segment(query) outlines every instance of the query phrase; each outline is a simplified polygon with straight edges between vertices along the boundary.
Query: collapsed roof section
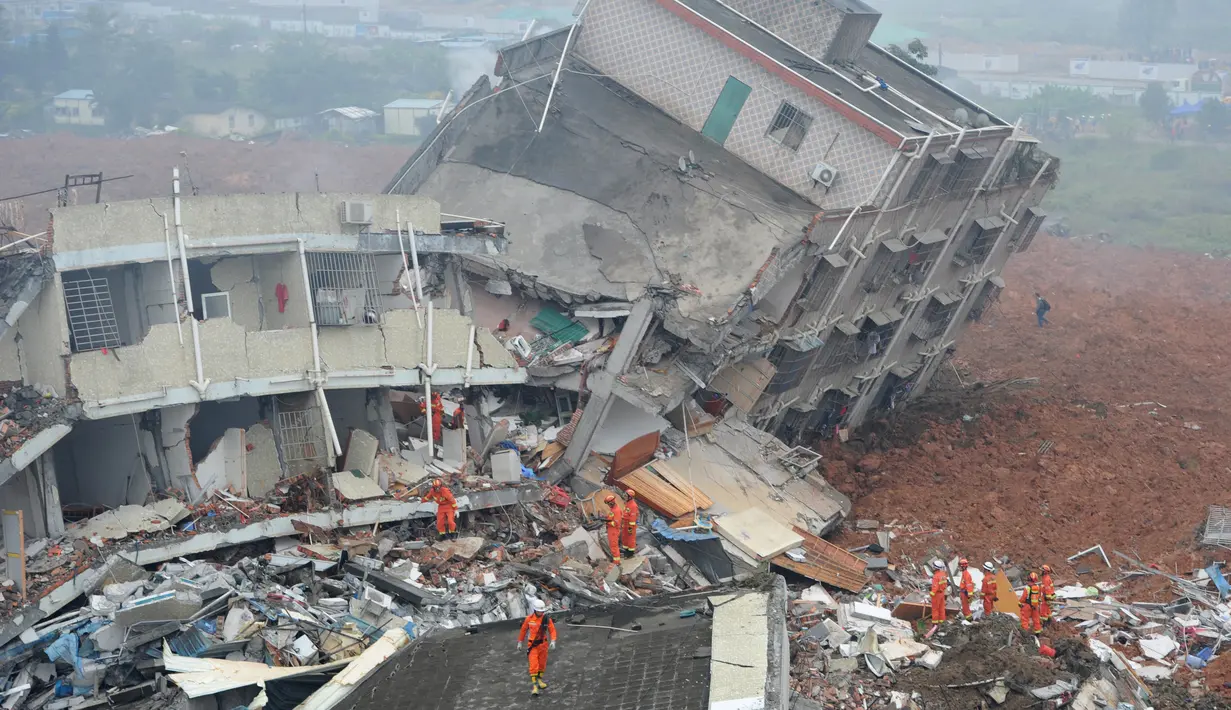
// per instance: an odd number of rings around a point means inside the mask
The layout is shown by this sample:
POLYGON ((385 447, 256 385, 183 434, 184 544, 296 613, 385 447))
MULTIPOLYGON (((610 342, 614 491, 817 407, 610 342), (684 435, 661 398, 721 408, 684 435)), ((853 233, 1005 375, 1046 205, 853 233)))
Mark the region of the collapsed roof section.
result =
POLYGON ((8 330, 15 324, 42 289, 45 283, 54 277, 54 268, 50 260, 38 254, 22 254, 10 255, 0 254, 6 258, 0 258, 0 338, 4 338, 8 330))
POLYGON ((537 286, 564 303, 606 300, 633 301, 649 292, 680 296, 673 308, 682 331, 726 319, 776 255, 803 241, 817 207, 611 80, 602 79, 587 63, 570 56, 551 100, 552 119, 537 133, 563 37, 559 31, 502 50, 498 70, 507 82, 493 89, 481 78, 448 121, 419 150, 389 186, 391 193, 427 195, 439 200, 444 212, 498 214, 513 237, 505 256, 465 256, 469 265, 522 286, 537 286))

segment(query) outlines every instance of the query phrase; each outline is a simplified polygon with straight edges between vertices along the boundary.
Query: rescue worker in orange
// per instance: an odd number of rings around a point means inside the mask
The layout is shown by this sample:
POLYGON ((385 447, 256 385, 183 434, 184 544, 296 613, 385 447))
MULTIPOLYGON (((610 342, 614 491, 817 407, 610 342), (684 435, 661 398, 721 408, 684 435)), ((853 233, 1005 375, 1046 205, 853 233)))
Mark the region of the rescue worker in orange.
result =
POLYGON ((1029 576, 1029 583, 1022 592, 1019 601, 1020 605, 1021 625, 1023 633, 1031 629, 1036 636, 1041 633, 1040 607, 1043 602, 1043 593, 1037 573, 1031 572, 1029 576))
POLYGON ((434 479, 427 495, 423 496, 424 501, 437 503, 436 517, 438 536, 443 540, 447 535, 456 536, 457 531, 456 522, 457 503, 452 491, 444 485, 442 479, 434 479))
POLYGON ((623 511, 615 494, 610 493, 603 499, 609 509, 605 518, 608 542, 611 555, 615 564, 619 564, 621 560, 621 544, 620 536, 623 519, 623 511))
POLYGON ((635 492, 631 488, 625 491, 627 498, 624 507, 622 517, 623 524, 620 543, 622 556, 628 559, 636 555, 636 536, 639 513, 639 508, 635 498, 635 492))
POLYGON ((1052 605, 1056 598, 1053 580, 1050 566, 1046 564, 1042 565, 1041 587, 1043 594, 1043 599, 1040 608, 1040 612, 1041 622, 1045 624, 1050 622, 1052 617, 1052 605))
POLYGON ((931 623, 935 626, 944 622, 946 618, 946 601, 948 578, 944 568, 944 563, 939 560, 933 560, 934 571, 932 576, 931 595, 932 617, 931 623))
MULTIPOLYGON (((433 439, 435 446, 439 447, 442 436, 441 432, 443 423, 443 401, 442 396, 438 393, 433 393, 431 399, 431 423, 433 439)), ((425 399, 420 405, 421 413, 426 416, 428 412, 428 404, 425 399)))
POLYGON ((540 598, 532 600, 532 613, 526 617, 521 626, 517 644, 519 651, 528 642, 527 652, 529 671, 532 684, 531 695, 538 695, 541 690, 547 690, 547 685, 543 678, 546 668, 549 648, 554 650, 557 640, 557 633, 554 621, 545 616, 546 605, 540 598))
POLYGON ((967 558, 962 558, 959 562, 960 573, 959 592, 961 603, 962 614, 966 621, 973 621, 973 614, 971 608, 971 598, 973 597, 975 590, 973 579, 968 568, 969 564, 967 558))
POLYGON ((994 604, 998 599, 998 586, 995 576, 995 567, 991 561, 983 563, 984 574, 980 592, 982 600, 984 614, 984 618, 990 617, 994 609, 994 604))

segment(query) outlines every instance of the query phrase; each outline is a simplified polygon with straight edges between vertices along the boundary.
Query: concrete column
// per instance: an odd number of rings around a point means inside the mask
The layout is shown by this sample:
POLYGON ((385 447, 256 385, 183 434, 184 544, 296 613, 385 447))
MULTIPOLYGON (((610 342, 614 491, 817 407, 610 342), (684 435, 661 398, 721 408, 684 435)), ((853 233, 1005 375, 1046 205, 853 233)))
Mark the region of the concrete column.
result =
POLYGON ((399 444, 397 438, 396 424, 390 400, 390 389, 386 387, 367 390, 367 399, 366 414, 369 432, 376 436, 381 448, 387 451, 395 452, 399 451, 399 444))
POLYGON ((570 468, 575 471, 580 467, 591 451, 593 439, 605 420, 611 408, 614 398, 608 387, 604 393, 592 392, 591 397, 585 407, 583 414, 565 454, 565 459, 570 468))
POLYGON ((38 468, 39 490, 44 512, 46 535, 51 536, 64 534, 65 528, 60 499, 55 463, 53 454, 49 451, 43 454, 32 468, 38 468))
POLYGON ((654 308, 654 301, 649 298, 643 298, 634 304, 621 332, 617 343, 607 361, 605 370, 614 375, 622 375, 632 363, 639 348, 653 320, 654 308))

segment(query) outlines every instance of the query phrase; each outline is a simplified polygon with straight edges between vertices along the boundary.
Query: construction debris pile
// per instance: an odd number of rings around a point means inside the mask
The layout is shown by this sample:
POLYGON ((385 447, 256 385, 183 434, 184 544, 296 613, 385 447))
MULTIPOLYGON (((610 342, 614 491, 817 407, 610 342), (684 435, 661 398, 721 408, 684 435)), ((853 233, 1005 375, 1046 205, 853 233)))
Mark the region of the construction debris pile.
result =
POLYGON ((24 444, 37 434, 52 425, 69 423, 80 415, 79 406, 68 400, 58 397, 56 393, 48 388, 40 389, 30 386, 23 386, 19 383, 0 382, 0 460, 9 458, 24 444))
MULTIPOLYGON (((1223 640, 1231 636, 1231 587, 1216 564, 1179 577, 1118 552, 1108 558, 1097 545, 1069 561, 1088 575, 1087 562, 1113 572, 1112 559, 1124 562, 1115 581, 1057 586, 1050 610, 1054 616, 1037 637, 1021 627, 1019 597, 1027 583, 1025 570, 1002 558, 995 576, 999 590, 992 614, 986 617, 977 597, 972 607, 973 621, 963 621, 958 599, 958 558, 947 564, 947 621, 931 631, 928 570, 905 560, 872 573, 858 591, 834 593, 819 584, 793 592, 788 615, 792 655, 791 679, 797 708, 1007 708, 1070 707, 1085 710, 1100 708, 1231 708, 1218 694, 1226 692, 1222 667, 1230 668, 1231 654, 1219 655, 1223 640), (1154 597, 1172 590, 1168 602, 1120 602, 1142 582, 1155 583, 1154 597)), ((902 535, 904 527, 879 529, 869 520, 866 532, 878 532, 878 542, 863 547, 864 554, 887 552, 889 541, 902 535)), ((982 575, 972 567, 977 589, 982 575)))

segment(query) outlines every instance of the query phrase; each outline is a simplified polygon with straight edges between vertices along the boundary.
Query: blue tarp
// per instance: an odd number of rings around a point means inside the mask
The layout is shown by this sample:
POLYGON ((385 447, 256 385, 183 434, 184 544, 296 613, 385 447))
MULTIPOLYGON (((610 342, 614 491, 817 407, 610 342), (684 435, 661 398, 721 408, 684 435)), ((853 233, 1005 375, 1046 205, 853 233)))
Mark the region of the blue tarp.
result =
POLYGON ((1217 565, 1211 565, 1205 570, 1218 590, 1221 598, 1226 599, 1231 593, 1231 586, 1225 578, 1217 565))
POLYGON ((1200 113, 1203 101, 1193 104, 1186 102, 1179 106, 1175 107, 1170 111, 1170 115, 1175 116, 1190 115, 1200 113))
POLYGON ((651 525, 651 529, 654 534, 667 539, 672 540, 694 542, 706 540, 717 539, 718 535, 716 533, 697 530, 682 531, 670 527, 662 519, 655 519, 651 525))

